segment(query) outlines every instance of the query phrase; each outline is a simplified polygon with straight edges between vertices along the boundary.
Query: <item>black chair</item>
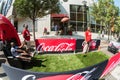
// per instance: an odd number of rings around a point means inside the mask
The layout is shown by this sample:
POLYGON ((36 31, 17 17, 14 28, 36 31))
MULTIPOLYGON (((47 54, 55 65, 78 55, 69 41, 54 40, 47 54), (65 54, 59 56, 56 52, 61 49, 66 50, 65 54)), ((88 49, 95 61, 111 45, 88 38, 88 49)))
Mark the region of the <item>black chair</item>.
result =
POLYGON ((29 61, 23 60, 19 58, 13 57, 9 48, 8 47, 4 47, 3 50, 3 52, 4 54, 7 59, 7 60, 11 67, 12 66, 18 68, 25 69, 32 65, 32 60, 31 62, 29 61))
POLYGON ((11 66, 19 68, 23 68, 23 65, 20 59, 13 57, 10 51, 7 47, 4 47, 3 50, 3 52, 8 62, 11 66))

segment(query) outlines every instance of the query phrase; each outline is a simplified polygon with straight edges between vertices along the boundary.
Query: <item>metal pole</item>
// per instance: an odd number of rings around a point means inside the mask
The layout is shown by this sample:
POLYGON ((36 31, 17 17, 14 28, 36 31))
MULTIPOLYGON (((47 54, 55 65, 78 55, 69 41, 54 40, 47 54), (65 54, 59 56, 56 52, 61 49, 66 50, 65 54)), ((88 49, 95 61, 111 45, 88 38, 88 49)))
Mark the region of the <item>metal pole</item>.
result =
POLYGON ((77 5, 76 7, 76 34, 77 32, 77 5))
POLYGON ((85 27, 85 26, 84 22, 85 24, 84 19, 85 21, 85 14, 84 13, 86 9, 85 8, 87 1, 85 0, 83 2, 82 0, 83 6, 83 32, 85 27))
POLYGON ((84 6, 83 8, 83 32, 84 30, 84 6))

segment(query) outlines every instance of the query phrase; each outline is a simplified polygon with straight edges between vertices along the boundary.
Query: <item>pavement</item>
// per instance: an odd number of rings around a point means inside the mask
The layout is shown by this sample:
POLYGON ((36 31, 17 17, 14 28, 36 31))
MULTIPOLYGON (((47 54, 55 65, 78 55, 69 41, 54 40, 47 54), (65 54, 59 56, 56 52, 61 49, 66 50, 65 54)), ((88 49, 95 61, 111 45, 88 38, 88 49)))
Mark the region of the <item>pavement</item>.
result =
MULTIPOLYGON (((105 35, 103 39, 102 37, 101 40, 100 51, 102 51, 111 57, 111 56, 115 55, 107 51, 107 47, 108 43, 107 39, 107 35, 105 35)), ((1 65, 0 66, 0 80, 9 80, 9 79, 6 75, 4 71, 1 66, 1 65)), ((1 63, 1 62, 4 63, 8 64, 6 58, 4 56, 2 51, 0 51, 0 64, 1 63)), ((78 33, 74 33, 74 36, 76 38, 84 38, 83 34, 84 36, 84 32, 76 32, 78 33)), ((99 34, 93 33, 92 34, 92 39, 98 39, 99 38, 98 35, 99 34)), ((19 33, 18 33, 20 40, 23 41, 23 38, 21 34, 19 33)), ((36 38, 39 38, 43 36, 44 35, 38 35, 40 34, 36 33, 36 38)), ((53 33, 49 35, 46 35, 50 37, 51 36, 57 36, 53 33)), ((33 40, 33 36, 31 36, 31 40, 33 40)), ((111 38, 111 40, 115 40, 113 39, 111 38)), ((70 36, 70 37, 74 37, 72 36, 70 36)), ((66 37, 67 37, 67 36, 66 35, 66 37)), ((116 78, 116 80, 117 80, 117 79, 116 78)))
POLYGON ((4 71, 2 67, 1 68, 1 63, 5 63, 8 64, 6 59, 2 51, 0 51, 0 80, 9 80, 4 71))

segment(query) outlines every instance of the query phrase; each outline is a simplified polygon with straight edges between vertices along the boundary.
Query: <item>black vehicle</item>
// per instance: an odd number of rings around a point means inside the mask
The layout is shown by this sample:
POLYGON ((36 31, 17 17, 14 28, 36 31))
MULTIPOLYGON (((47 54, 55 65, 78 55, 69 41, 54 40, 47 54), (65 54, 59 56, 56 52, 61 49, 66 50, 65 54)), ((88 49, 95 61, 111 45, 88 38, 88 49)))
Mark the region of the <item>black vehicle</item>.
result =
POLYGON ((116 53, 120 51, 120 37, 119 39, 115 41, 111 41, 108 46, 108 51, 109 51, 115 54, 116 53))

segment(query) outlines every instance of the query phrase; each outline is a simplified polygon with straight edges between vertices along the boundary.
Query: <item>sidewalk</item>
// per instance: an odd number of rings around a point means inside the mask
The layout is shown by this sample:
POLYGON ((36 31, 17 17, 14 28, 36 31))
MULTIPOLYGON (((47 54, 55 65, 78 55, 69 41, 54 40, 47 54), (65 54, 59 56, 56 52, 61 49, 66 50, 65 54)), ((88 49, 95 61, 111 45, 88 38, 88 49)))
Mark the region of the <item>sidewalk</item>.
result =
POLYGON ((3 52, 1 50, 0 52, 0 80, 9 80, 7 76, 4 72, 3 68, 1 67, 1 63, 3 63, 8 64, 5 57, 4 56, 3 52))
MULTIPOLYGON (((100 39, 104 41, 108 41, 108 35, 104 35, 103 39, 102 37, 100 38, 97 33, 92 33, 92 39, 100 39)), ((78 39, 76 38, 80 38, 84 39, 84 32, 77 32, 76 34, 74 31, 72 36, 67 35, 67 36, 72 37, 78 39)), ((56 36, 56 37, 60 35, 55 35, 55 32, 50 32, 50 34, 48 35, 44 35, 46 38, 47 36, 50 37, 56 36)), ((40 39, 38 38, 43 37, 43 34, 40 34, 36 32, 35 35, 36 39, 40 39)), ((24 40, 22 34, 20 33, 18 33, 20 40, 23 41, 24 40)), ((109 40, 115 40, 113 37, 109 36, 109 40)), ((32 34, 31 39, 32 42, 33 40, 33 34, 34 33, 30 32, 32 34)), ((65 36, 65 35, 64 34, 64 36, 65 36)))

